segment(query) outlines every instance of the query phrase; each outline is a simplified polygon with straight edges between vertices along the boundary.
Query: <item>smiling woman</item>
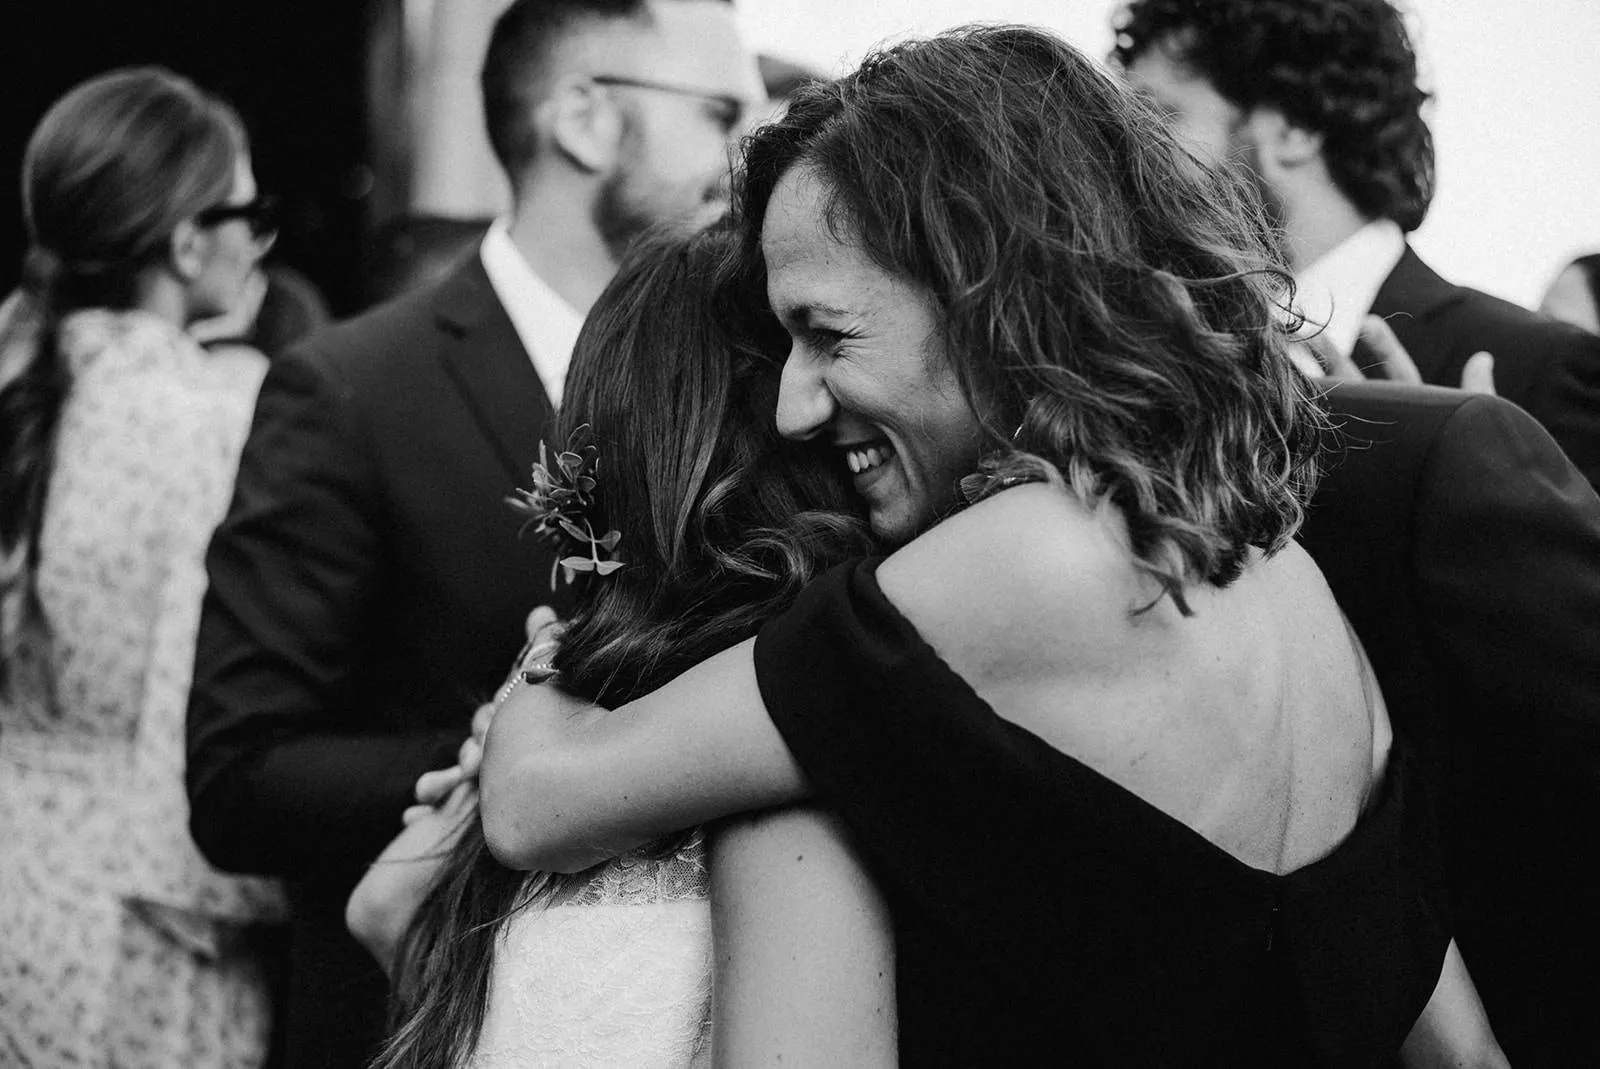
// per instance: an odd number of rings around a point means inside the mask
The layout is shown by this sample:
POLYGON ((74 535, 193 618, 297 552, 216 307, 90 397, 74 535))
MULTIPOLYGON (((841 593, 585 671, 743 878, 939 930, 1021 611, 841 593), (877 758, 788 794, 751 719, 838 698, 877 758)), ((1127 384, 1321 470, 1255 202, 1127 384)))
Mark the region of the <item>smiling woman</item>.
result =
POLYGON ((1322 417, 1288 357, 1282 275, 1251 189, 1195 163, 1149 109, 1095 63, 1048 34, 1016 26, 966 29, 876 52, 840 82, 799 90, 782 119, 752 136, 738 200, 747 273, 791 338, 776 408, 782 433, 830 445, 894 554, 844 564, 818 579, 757 635, 614 711, 589 710, 550 687, 522 689, 496 714, 483 764, 483 822, 490 847, 508 864, 575 868, 679 827, 811 796, 840 815, 892 915, 903 1065, 1182 1064, 1372 1066, 1423 1058, 1417 1036, 1472 1060, 1496 1050, 1444 925, 1433 829, 1410 751, 1393 733, 1369 666, 1312 560, 1292 541, 1316 478, 1322 417))
POLYGON ((824 177, 802 166, 784 176, 774 192, 761 242, 770 303, 792 338, 777 405, 778 430, 789 438, 822 440, 839 452, 868 508, 873 533, 890 545, 902 544, 957 505, 954 488, 980 447, 981 427, 942 348, 938 308, 927 294, 879 267, 859 244, 837 238, 823 221, 830 193, 824 177))

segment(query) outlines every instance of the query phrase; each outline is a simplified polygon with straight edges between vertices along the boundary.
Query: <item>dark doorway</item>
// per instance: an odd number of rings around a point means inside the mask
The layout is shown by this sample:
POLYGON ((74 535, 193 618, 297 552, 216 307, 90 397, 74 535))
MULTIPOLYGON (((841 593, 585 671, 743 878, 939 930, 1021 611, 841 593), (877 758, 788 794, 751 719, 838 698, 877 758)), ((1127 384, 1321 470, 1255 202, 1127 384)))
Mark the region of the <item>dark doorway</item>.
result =
POLYGON ((0 94, 0 293, 16 284, 24 245, 18 178, 27 137, 47 106, 78 81, 116 66, 162 64, 225 96, 242 112, 252 137, 254 166, 261 188, 280 197, 283 227, 272 257, 299 269, 319 286, 338 315, 359 307, 359 260, 372 181, 366 145, 364 89, 368 5, 360 0, 166 0, 160 3, 96 0, 13 0, 4 45, 5 92, 0 94))

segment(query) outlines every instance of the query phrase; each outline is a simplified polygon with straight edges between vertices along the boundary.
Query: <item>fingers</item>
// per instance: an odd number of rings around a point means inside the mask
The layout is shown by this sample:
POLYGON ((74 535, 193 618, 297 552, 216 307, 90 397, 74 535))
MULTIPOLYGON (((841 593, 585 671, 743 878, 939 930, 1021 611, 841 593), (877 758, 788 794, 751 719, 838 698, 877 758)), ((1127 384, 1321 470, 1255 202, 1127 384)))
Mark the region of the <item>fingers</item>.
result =
POLYGON ((469 779, 456 785, 443 800, 441 804, 416 804, 405 809, 402 814, 402 825, 409 826, 419 820, 436 815, 455 817, 467 812, 477 804, 478 793, 474 782, 469 779))
POLYGON ((471 723, 471 736, 481 741, 486 735, 492 722, 496 707, 493 703, 485 703, 476 710, 471 723))
POLYGON ((478 792, 475 780, 467 780, 461 784, 450 794, 441 810, 445 814, 453 816, 464 813, 471 809, 477 804, 478 792))
POLYGON ((1326 377, 1337 380, 1352 381, 1362 381, 1365 377, 1350 355, 1341 352, 1325 338, 1319 334, 1301 342, 1312 354, 1326 371, 1326 377))
POLYGON ((1381 316, 1369 315, 1364 318, 1360 331, 1360 338, 1378 357, 1390 381, 1410 385, 1422 385, 1422 377, 1413 360, 1386 321, 1381 316))
POLYGON ((453 790, 466 779, 463 769, 458 765, 450 768, 426 772, 418 779, 415 792, 418 803, 428 806, 436 806, 445 800, 453 790))
POLYGON ((532 610, 527 617, 525 624, 527 638, 530 644, 538 644, 542 640, 544 632, 551 628, 560 626, 560 617, 551 606, 541 605, 532 610))
POLYGON ((481 740, 476 737, 470 737, 462 743, 458 753, 458 762, 457 767, 461 772, 464 780, 472 780, 477 776, 481 766, 483 747, 481 740))
POLYGON ((1461 382, 1461 389, 1470 392, 1492 395, 1497 393, 1494 380, 1494 357, 1486 351, 1480 351, 1469 358, 1464 367, 1461 382))

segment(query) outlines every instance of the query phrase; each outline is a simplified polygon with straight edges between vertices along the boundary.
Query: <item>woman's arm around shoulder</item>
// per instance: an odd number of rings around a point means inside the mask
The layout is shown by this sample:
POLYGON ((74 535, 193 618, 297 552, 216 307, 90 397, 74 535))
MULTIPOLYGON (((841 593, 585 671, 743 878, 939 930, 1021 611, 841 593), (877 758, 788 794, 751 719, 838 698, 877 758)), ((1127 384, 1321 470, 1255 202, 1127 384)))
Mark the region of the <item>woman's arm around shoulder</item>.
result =
POLYGON ((859 864, 838 820, 814 810, 790 808, 736 818, 715 829, 711 851, 712 912, 716 951, 713 1050, 717 1067, 891 1067, 897 1064, 897 1024, 892 929, 883 901, 859 864))
POLYGON ((751 639, 697 665, 650 695, 612 711, 587 704, 548 684, 518 688, 497 711, 487 737, 480 776, 483 827, 489 847, 500 862, 514 869, 576 872, 666 834, 729 815, 798 801, 807 793, 804 777, 766 714, 755 676, 751 639))

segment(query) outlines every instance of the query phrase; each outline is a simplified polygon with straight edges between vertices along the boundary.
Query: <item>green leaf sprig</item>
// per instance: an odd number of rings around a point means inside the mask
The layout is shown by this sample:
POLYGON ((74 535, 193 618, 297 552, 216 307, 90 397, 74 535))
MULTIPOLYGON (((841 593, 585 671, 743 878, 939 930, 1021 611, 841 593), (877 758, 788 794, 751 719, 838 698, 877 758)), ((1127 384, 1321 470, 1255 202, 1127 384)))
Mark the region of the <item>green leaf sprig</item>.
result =
POLYGON ((578 551, 560 557, 551 567, 551 588, 556 589, 558 567, 569 584, 580 572, 606 576, 624 567, 624 562, 614 554, 622 534, 613 529, 597 536, 589 517, 599 476, 599 449, 593 444, 590 424, 583 424, 573 431, 565 448, 557 453, 552 467, 545 443, 540 443, 540 459, 531 467, 532 490, 517 488, 507 500, 513 510, 525 517, 522 533, 532 529, 536 535, 553 543, 559 551, 573 549, 578 551))

